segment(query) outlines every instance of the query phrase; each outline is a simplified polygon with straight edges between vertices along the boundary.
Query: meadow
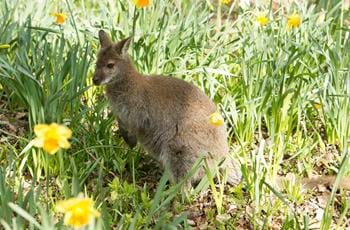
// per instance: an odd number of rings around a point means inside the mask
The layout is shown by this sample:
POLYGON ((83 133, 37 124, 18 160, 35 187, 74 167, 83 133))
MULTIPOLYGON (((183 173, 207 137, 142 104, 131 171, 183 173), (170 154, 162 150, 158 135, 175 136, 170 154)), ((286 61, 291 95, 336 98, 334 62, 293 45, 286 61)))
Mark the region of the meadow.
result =
POLYGON ((276 6, 276 1, 258 1, 254 4, 241 3, 246 1, 182 0, 168 1, 154 0, 141 6, 130 0, 83 1, 43 0, 0 0, 0 229, 69 229, 77 226, 69 221, 73 214, 65 206, 71 199, 84 197, 89 210, 80 217, 90 219, 84 229, 348 229, 350 225, 350 191, 338 188, 343 177, 350 176, 349 147, 350 123, 350 17, 348 1, 288 1, 276 6), (163 74, 182 79, 198 86, 217 104, 229 130, 230 155, 239 161, 243 177, 240 185, 234 187, 227 185, 225 175, 214 179, 209 171, 198 186, 187 193, 181 192, 181 184, 168 183, 169 175, 140 147, 130 150, 118 133, 118 127, 104 95, 103 87, 92 86, 92 80, 99 43, 97 36, 100 29, 107 31, 116 42, 133 34, 133 42, 129 53, 137 69, 143 74, 163 74), (53 154, 34 146, 36 124, 61 124, 71 129, 70 148, 62 148, 53 154), (320 185, 312 189, 303 190, 297 179, 316 175, 335 175, 337 179, 332 186, 320 185), (277 178, 287 178, 280 186, 277 178))

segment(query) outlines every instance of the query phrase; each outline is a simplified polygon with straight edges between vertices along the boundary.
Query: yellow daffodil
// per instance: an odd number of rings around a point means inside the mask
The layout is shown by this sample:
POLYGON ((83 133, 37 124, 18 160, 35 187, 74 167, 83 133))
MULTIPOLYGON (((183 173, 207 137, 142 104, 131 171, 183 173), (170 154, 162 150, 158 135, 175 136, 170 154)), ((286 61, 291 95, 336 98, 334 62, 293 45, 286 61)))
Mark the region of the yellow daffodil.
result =
POLYGON ((136 7, 141 8, 143 8, 149 6, 151 2, 151 0, 133 0, 133 1, 136 6, 136 7))
POLYGON ((227 5, 231 3, 231 0, 221 0, 222 3, 227 5))
POLYGON ((267 15, 262 14, 258 16, 257 16, 256 20, 260 26, 265 26, 269 21, 269 19, 265 16, 267 15))
POLYGON ((299 14, 295 13, 294 13, 288 17, 288 21, 287 22, 288 28, 295 28, 300 26, 301 22, 301 18, 299 14))
POLYGON ((37 137, 33 140, 33 145, 36 147, 43 148, 47 153, 52 154, 56 153, 59 149, 60 148, 64 148, 66 149, 70 147, 70 142, 69 144, 68 140, 72 135, 72 131, 68 128, 64 126, 56 124, 57 123, 53 123, 49 125, 45 124, 39 124, 34 127, 34 133, 35 133, 37 137))
POLYGON ((8 44, 0 44, 0 49, 6 49, 10 48, 10 45, 8 44))
POLYGON ((314 103, 315 108, 318 110, 320 110, 322 107, 320 103, 314 103))
POLYGON ((222 126, 220 125, 224 124, 224 120, 222 116, 221 117, 220 113, 216 112, 212 114, 211 114, 209 118, 209 123, 216 126, 222 126))
POLYGON ((62 13, 52 13, 51 16, 54 16, 56 19, 56 24, 61 25, 64 23, 68 16, 62 13))
POLYGON ((94 204, 91 198, 85 198, 81 196, 76 197, 78 198, 69 198, 71 199, 61 201, 56 204, 56 210, 65 214, 64 220, 64 224, 68 226, 76 228, 80 228, 85 226, 89 224, 93 219, 99 217, 100 213, 93 207, 94 204))

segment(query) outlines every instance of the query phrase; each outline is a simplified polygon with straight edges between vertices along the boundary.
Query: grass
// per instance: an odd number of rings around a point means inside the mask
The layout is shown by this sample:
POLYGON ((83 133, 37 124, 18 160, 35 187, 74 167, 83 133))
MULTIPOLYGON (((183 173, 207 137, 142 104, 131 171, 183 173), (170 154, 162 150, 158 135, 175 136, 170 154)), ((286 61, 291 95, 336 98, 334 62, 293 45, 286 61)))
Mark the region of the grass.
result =
POLYGON ((314 227, 325 229, 335 228, 344 229, 349 226, 349 194, 334 187, 332 191, 302 191, 291 181, 284 190, 276 186, 276 177, 302 177, 325 174, 338 175, 336 183, 349 173, 348 139, 350 132, 350 70, 349 9, 340 1, 317 1, 309 4, 297 2, 274 11, 269 4, 249 7, 239 6, 237 0, 230 5, 220 5, 217 1, 189 0, 169 2, 155 0, 146 9, 138 9, 129 1, 40 1, 6 0, 0 2, 0 44, 10 44, 9 48, 0 48, 0 223, 4 229, 65 229, 62 216, 54 211, 56 201, 76 196, 81 192, 93 198, 101 216, 87 229, 163 229, 190 228, 194 224, 224 229, 252 228, 257 229, 308 229, 314 227), (219 177, 216 185, 210 170, 197 188, 188 194, 181 193, 181 185, 169 185, 167 173, 155 168, 156 163, 139 147, 131 151, 116 133, 116 126, 101 88, 93 87, 91 82, 98 46, 97 31, 103 27, 115 40, 134 35, 131 55, 138 70, 143 73, 167 74, 195 84, 214 100, 224 115, 230 134, 231 155, 240 161, 243 177, 242 184, 236 187, 225 186, 225 177, 219 177), (36 123, 63 123, 73 130, 72 147, 51 156, 41 150, 28 145, 34 136, 33 128, 36 123), (302 18, 301 27, 294 29, 287 29, 287 15, 298 12, 302 18), (51 12, 65 12, 69 17, 62 26, 55 25, 51 12), (255 16, 261 11, 265 12, 271 21, 264 27, 257 26, 255 16), (197 210, 201 215, 193 217, 197 210))

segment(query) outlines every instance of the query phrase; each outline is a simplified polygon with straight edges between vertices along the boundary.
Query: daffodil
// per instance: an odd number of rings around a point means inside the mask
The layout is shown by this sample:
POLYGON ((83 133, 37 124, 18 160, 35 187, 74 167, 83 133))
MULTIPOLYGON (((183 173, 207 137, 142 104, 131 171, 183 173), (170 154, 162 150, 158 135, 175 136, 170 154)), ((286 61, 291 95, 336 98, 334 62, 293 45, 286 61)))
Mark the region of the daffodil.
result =
POLYGON ((260 16, 259 14, 256 18, 256 20, 260 26, 265 26, 269 21, 269 19, 265 16, 267 15, 262 14, 260 16))
POLYGON ((0 49, 6 49, 10 48, 10 45, 8 44, 0 44, 0 49))
POLYGON ((64 148, 66 149, 70 147, 70 142, 69 144, 68 140, 72 135, 72 131, 68 128, 64 126, 56 124, 57 123, 53 123, 49 125, 45 124, 39 124, 34 127, 34 133, 35 133, 37 137, 33 140, 33 145, 36 147, 42 148, 47 152, 50 154, 53 154, 57 152, 60 148, 64 148))
POLYGON ((300 26, 301 22, 301 18, 299 14, 295 13, 294 13, 288 17, 288 21, 287 22, 288 28, 295 28, 300 26))
POLYGON ((80 194, 80 196, 66 200, 61 201, 56 204, 56 210, 65 214, 64 219, 64 224, 68 226, 76 228, 80 228, 85 226, 89 224, 95 218, 99 217, 100 213, 93 207, 94 203, 92 199, 83 197, 80 194))
POLYGON ((222 3, 227 5, 231 3, 231 0, 221 0, 222 3))
POLYGON ((56 19, 56 24, 61 25, 64 23, 68 16, 62 13, 52 13, 51 16, 54 16, 56 19))
POLYGON ((220 113, 216 112, 212 114, 211 114, 209 118, 209 123, 215 126, 220 126, 224 124, 224 120, 222 116, 221 117, 220 113))
POLYGON ((141 8, 143 8, 149 6, 151 2, 151 0, 133 0, 133 1, 136 6, 136 7, 141 8))
POLYGON ((316 103, 315 101, 314 105, 317 110, 320 110, 322 107, 320 103, 316 103))

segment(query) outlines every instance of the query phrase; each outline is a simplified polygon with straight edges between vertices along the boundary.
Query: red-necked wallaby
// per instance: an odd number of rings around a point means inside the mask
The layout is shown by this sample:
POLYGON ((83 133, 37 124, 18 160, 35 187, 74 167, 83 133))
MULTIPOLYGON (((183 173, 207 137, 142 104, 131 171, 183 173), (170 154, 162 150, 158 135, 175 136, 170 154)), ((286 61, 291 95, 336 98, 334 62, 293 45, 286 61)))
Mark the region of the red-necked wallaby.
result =
MULTIPOLYGON (((145 149, 156 157, 162 165, 170 170, 173 181, 179 181, 189 170, 200 156, 204 156, 210 165, 216 164, 227 158, 221 166, 228 170, 228 182, 233 185, 239 183, 241 178, 241 172, 236 162, 228 157, 228 147, 226 125, 216 126, 209 123, 209 118, 216 110, 215 104, 198 88, 182 80, 165 76, 153 75, 149 76, 138 73, 127 54, 131 39, 127 38, 115 44, 102 29, 99 34, 101 48, 99 52, 93 81, 95 85, 105 85, 107 97, 114 112, 117 117, 120 133, 131 149, 139 142, 145 149)), ((321 184, 331 185, 335 181, 335 176, 320 176, 315 178, 302 178, 299 182, 306 188, 311 188, 321 184)), ((202 168, 192 177, 190 182, 198 182, 204 174, 202 168)), ((350 190, 350 178, 344 178, 339 186, 350 190)))
MULTIPOLYGON (((106 85, 106 93, 113 111, 117 117, 120 133, 132 149, 138 141, 144 148, 158 159, 163 167, 170 169, 172 181, 179 181, 189 170, 200 156, 204 155, 210 165, 217 163, 228 157, 228 147, 226 125, 216 126, 209 123, 209 116, 217 111, 215 104, 197 87, 180 79, 155 75, 149 76, 138 73, 128 55, 128 49, 131 41, 130 37, 114 44, 107 34, 102 30, 98 32, 101 45, 96 65, 96 70, 93 80, 94 85, 106 85)), ((238 166, 231 158, 223 164, 228 170, 228 181, 232 184, 238 183, 242 177, 238 166)), ((201 169, 191 178, 190 182, 197 182, 203 175, 203 169, 201 169)))

